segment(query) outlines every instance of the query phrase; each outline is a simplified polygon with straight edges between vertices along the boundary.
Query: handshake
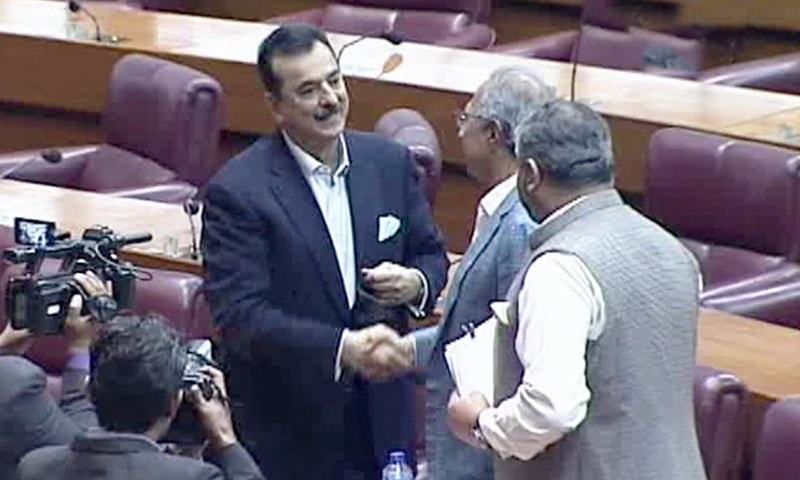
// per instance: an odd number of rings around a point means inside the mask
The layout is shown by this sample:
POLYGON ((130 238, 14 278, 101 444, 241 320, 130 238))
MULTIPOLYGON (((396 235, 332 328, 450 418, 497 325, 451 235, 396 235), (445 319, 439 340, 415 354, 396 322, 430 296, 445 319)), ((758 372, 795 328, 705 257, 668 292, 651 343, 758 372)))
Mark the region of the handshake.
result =
POLYGON ((385 381, 410 372, 415 366, 415 340, 410 336, 401 337, 392 329, 383 324, 379 324, 353 331, 346 330, 343 334, 341 361, 342 365, 358 373, 363 377, 372 381, 385 381))

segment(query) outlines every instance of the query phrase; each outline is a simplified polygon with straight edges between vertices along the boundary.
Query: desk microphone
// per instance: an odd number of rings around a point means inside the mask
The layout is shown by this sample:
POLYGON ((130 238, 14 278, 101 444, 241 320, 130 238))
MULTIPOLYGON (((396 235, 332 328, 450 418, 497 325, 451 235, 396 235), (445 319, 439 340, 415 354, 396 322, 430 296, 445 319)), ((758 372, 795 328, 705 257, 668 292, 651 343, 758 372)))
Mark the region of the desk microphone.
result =
MULTIPOLYGON (((396 33, 381 31, 373 34, 368 34, 362 35, 348 42, 341 47, 336 55, 336 61, 338 65, 342 56, 346 49, 368 38, 381 38, 395 45, 401 44, 404 40, 402 36, 396 33)), ((402 56, 399 56, 400 60, 398 62, 397 58, 399 54, 391 55, 384 66, 382 74, 387 73, 395 69, 402 61, 402 56), (396 64, 392 64, 393 61, 396 64)))
POLYGON ((115 35, 108 35, 102 34, 99 22, 95 15, 88 9, 86 7, 76 0, 68 0, 68 7, 71 13, 77 13, 83 12, 90 18, 94 25, 95 29, 95 33, 94 40, 103 43, 118 43, 123 40, 115 35))
POLYGON ((64 158, 61 151, 53 149, 43 151, 39 154, 22 162, 16 164, 9 169, 0 173, 0 179, 5 179, 17 171, 34 162, 40 159, 42 159, 48 163, 53 164, 60 163, 64 158))
POLYGON ((575 44, 573 51, 572 65, 570 87, 570 101, 575 102, 576 79, 578 64, 579 54, 582 36, 582 27, 578 32, 578 36, 576 37, 575 44))
POLYGON ((187 215, 189 222, 191 233, 191 250, 190 255, 191 259, 196 260, 199 258, 195 221, 193 216, 197 215, 200 209, 200 200, 198 200, 197 195, 185 200, 182 205, 184 213, 187 215))

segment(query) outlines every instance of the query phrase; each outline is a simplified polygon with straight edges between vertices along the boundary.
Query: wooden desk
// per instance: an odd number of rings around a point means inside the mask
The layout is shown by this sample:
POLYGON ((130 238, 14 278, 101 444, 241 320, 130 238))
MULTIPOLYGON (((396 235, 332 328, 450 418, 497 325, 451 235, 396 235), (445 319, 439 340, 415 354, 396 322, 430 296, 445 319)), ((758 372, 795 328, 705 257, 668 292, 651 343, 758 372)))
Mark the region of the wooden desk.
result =
MULTIPOLYGON (((127 52, 147 52, 198 68, 220 79, 227 96, 226 128, 233 132, 252 134, 271 131, 273 126, 254 67, 256 46, 273 27, 265 24, 141 11, 125 12, 96 5, 94 9, 107 32, 131 38, 118 46, 68 40, 65 34, 65 8, 58 2, 38 0, 0 0, 0 107, 0 133, 0 151, 36 145, 76 144, 102 135, 96 123, 105 103, 109 73, 114 62, 127 52), (61 112, 79 112, 82 116, 59 117, 61 112), (85 127, 76 133, 76 123, 85 127)), ((382 40, 369 39, 349 49, 341 65, 347 75, 352 96, 350 126, 370 131, 378 117, 389 109, 402 106, 418 109, 431 121, 439 133, 446 161, 459 163, 462 154, 451 113, 465 103, 476 88, 497 66, 515 64, 530 66, 564 95, 569 91, 570 65, 561 63, 408 43, 396 47, 382 40), (401 53, 405 61, 391 73, 379 76, 384 61, 391 53, 401 53)), ((608 118, 614 132, 620 188, 637 193, 642 190, 643 162, 650 135, 660 127, 677 126, 721 133, 728 125, 739 124, 782 111, 800 107, 800 97, 743 89, 702 85, 697 83, 636 73, 581 66, 578 75, 577 98, 587 100, 608 118)), ((354 37, 344 35, 330 35, 335 47, 354 37)))
MULTIPOLYGON (((191 249, 191 235, 188 219, 180 206, 135 199, 115 198, 100 194, 9 180, 0 180, 0 225, 12 227, 14 216, 56 222, 57 230, 70 232, 73 238, 80 238, 85 228, 98 224, 110 227, 118 234, 150 233, 154 236, 150 242, 126 247, 126 257, 137 265, 201 273, 201 267, 199 263, 165 255, 164 250, 169 238, 174 239, 177 254, 185 256, 191 249)), ((198 229, 201 220, 197 218, 198 229)))
POLYGON ((744 137, 755 137, 761 139, 773 139, 771 143, 778 143, 786 145, 792 145, 796 148, 800 148, 800 109, 791 109, 762 117, 757 119, 732 125, 725 128, 725 133, 733 136, 744 137))

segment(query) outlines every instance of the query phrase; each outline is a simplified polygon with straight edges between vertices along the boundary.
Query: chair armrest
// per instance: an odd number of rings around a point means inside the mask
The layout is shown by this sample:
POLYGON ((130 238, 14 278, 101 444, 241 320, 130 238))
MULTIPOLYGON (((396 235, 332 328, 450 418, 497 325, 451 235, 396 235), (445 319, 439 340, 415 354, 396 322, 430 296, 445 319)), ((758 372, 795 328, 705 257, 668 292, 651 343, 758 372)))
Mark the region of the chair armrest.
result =
POLYGON ((516 42, 494 46, 490 50, 492 52, 525 57, 564 61, 568 61, 571 57, 573 48, 578 37, 578 31, 572 30, 533 38, 516 42))
POLYGON ((462 30, 443 39, 436 42, 436 45, 458 48, 474 49, 479 50, 486 49, 494 45, 496 38, 496 33, 494 29, 484 24, 472 24, 467 26, 462 30))
POLYGON ((160 202, 165 203, 181 203, 193 197, 197 192, 197 188, 190 184, 179 180, 175 180, 155 185, 140 187, 111 190, 102 192, 101 193, 116 197, 133 198, 160 202))
POLYGON ((316 8, 318 9, 313 9, 290 13, 273 17, 263 20, 264 23, 276 24, 291 23, 303 23, 320 26, 323 13, 323 8, 316 8))

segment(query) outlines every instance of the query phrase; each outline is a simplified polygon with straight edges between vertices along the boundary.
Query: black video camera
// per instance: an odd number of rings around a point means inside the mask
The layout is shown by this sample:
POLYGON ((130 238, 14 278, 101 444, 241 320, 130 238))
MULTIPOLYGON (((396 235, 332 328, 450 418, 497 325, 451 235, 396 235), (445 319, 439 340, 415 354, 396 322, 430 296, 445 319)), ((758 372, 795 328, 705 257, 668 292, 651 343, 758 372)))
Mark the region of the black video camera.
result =
POLYGON ((25 264, 25 272, 9 280, 6 292, 6 315, 14 329, 27 329, 36 334, 53 334, 62 332, 72 296, 83 293, 73 280, 73 274, 91 271, 104 281, 111 283, 115 302, 120 309, 130 309, 134 304, 136 272, 131 265, 120 260, 118 250, 127 245, 150 241, 151 234, 139 234, 128 236, 116 235, 111 229, 101 226, 85 229, 81 240, 71 240, 55 234, 54 223, 16 218, 15 223, 15 240, 25 246, 5 250, 2 255, 3 260, 13 264, 25 264), (57 272, 45 275, 39 271, 46 258, 61 259, 61 264, 57 272))
POLYGON ((217 367, 212 357, 212 345, 209 339, 187 341, 185 348, 185 357, 180 388, 184 391, 184 398, 169 430, 162 442, 180 445, 202 445, 206 438, 201 427, 201 423, 193 404, 186 397, 194 387, 198 387, 204 399, 209 400, 222 395, 209 374, 203 368, 209 366, 217 367))

